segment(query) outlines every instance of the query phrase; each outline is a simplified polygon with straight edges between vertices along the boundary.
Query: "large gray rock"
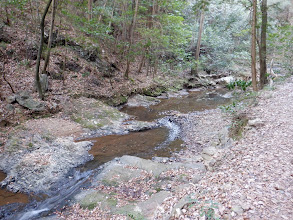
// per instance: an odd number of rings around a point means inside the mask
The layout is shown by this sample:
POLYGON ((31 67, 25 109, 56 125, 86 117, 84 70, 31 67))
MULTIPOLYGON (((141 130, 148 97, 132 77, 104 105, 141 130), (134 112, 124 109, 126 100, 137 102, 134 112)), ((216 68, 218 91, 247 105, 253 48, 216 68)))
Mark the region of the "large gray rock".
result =
POLYGON ((127 155, 122 157, 121 156, 120 163, 131 166, 137 167, 140 169, 147 170, 145 171, 152 172, 154 176, 157 176, 164 171, 165 171, 171 168, 169 165, 161 164, 150 160, 142 159, 138 157, 130 156, 127 155))
POLYGON ((27 91, 21 91, 21 92, 17 94, 16 99, 17 102, 22 106, 28 109, 35 111, 43 111, 45 110, 45 106, 42 102, 34 100, 30 95, 31 94, 27 91))
POLYGON ((154 219, 154 215, 157 208, 163 203, 165 199, 171 196, 171 193, 167 191, 161 191, 157 193, 152 195, 148 200, 138 203, 134 210, 136 210, 146 219, 154 219))
POLYGON ((151 105, 155 105, 161 102, 160 101, 160 100, 154 97, 139 95, 139 94, 129 98, 127 104, 128 106, 135 107, 140 106, 147 107, 151 105))
POLYGON ((47 91, 48 89, 48 75, 44 74, 40 74, 40 82, 42 90, 43 93, 47 91))
POLYGON ((117 109, 113 107, 107 105, 100 101, 93 99, 85 98, 84 97, 65 103, 64 106, 65 113, 71 117, 74 121, 78 123, 85 128, 90 129, 90 135, 95 136, 101 136, 113 134, 124 134, 130 131, 147 130, 158 125, 154 122, 145 122, 133 120, 129 122, 130 116, 125 113, 121 112, 117 109))
POLYGON ((92 145, 91 142, 79 142, 75 143, 72 138, 61 138, 54 140, 48 140, 48 137, 37 135, 29 136, 21 135, 18 137, 11 137, 4 147, 4 151, 0 156, 0 170, 3 170, 7 175, 6 179, 0 183, 1 185, 12 191, 33 192, 38 193, 43 192, 48 193, 52 187, 56 186, 57 183, 64 179, 67 173, 73 168, 84 163, 93 158, 88 153, 92 145))

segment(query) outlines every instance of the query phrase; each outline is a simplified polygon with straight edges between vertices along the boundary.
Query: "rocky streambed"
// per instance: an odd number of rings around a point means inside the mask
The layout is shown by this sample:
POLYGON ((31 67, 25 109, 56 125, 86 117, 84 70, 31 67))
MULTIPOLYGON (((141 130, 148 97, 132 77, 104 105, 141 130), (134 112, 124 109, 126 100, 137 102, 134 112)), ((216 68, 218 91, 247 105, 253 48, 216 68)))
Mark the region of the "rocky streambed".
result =
MULTIPOLYGON (((15 207, 2 206, 1 217, 8 218, 30 219, 49 214, 53 210, 67 203, 70 198, 69 204, 79 204, 82 208, 99 209, 98 213, 107 215, 136 216, 151 218, 155 215, 158 204, 162 203, 183 185, 191 183, 196 184, 204 173, 206 169, 214 166, 218 162, 213 159, 218 153, 217 146, 224 146, 227 141, 226 132, 227 128, 223 122, 218 130, 211 124, 207 126, 215 136, 213 143, 199 141, 199 147, 191 150, 188 145, 190 138, 188 134, 196 134, 194 127, 190 127, 195 116, 186 112, 186 104, 191 102, 206 103, 212 108, 227 102, 226 94, 208 93, 204 92, 191 95, 187 92, 175 95, 169 94, 170 105, 168 109, 165 99, 145 98, 139 95, 129 101, 130 105, 124 109, 124 112, 135 112, 134 108, 143 108, 143 111, 155 112, 155 116, 149 117, 149 122, 141 121, 143 118, 141 113, 133 114, 139 121, 129 115, 95 100, 82 98, 69 102, 65 111, 67 117, 84 127, 82 131, 84 137, 99 137, 107 135, 122 135, 135 131, 141 131, 143 135, 136 137, 138 139, 155 139, 156 135, 145 136, 143 131, 164 126, 167 131, 164 140, 160 139, 152 149, 146 147, 142 150, 145 158, 153 158, 152 161, 133 156, 123 156, 125 154, 138 155, 136 149, 137 143, 133 143, 132 151, 123 151, 119 154, 112 154, 109 160, 118 156, 122 156, 107 163, 101 166, 101 159, 93 160, 93 156, 89 152, 94 143, 87 141, 74 142, 73 137, 62 137, 62 129, 58 132, 60 137, 54 136, 54 127, 44 126, 35 130, 32 122, 18 129, 6 144, 0 159, 0 168, 8 175, 1 183, 3 187, 15 192, 32 192, 38 195, 45 194, 49 199, 39 202, 35 201, 33 205, 27 207, 24 212, 15 214, 15 207), (184 137, 184 148, 179 141, 175 152, 170 154, 169 146, 180 137, 184 137), (72 169, 92 160, 89 168, 72 169), (158 153, 160 149, 167 149, 169 153, 168 157, 162 157, 163 153, 158 153), (62 198, 58 197, 60 191, 68 192, 62 198), (172 109, 172 106, 181 106, 185 107, 181 109, 172 109), (88 190, 80 190, 85 185, 88 190), (204 149, 202 156, 199 149, 204 149), (185 103, 178 100, 187 100, 185 103), (153 120, 157 118, 164 118, 159 120, 153 120)), ((217 122, 221 120, 219 111, 209 111, 207 115, 214 115, 217 122)), ((70 208, 60 214, 70 218, 74 210, 70 208)), ((197 128, 199 133, 203 135, 203 127, 197 128)), ((60 124, 66 126, 69 121, 65 120, 60 124)), ((94 145, 98 145, 105 140, 101 139, 94 145)), ((57 215, 53 214, 52 218, 59 219, 57 215)), ((112 149, 105 145, 104 150, 112 149)), ((156 132, 159 136, 163 136, 161 132, 156 132)), ((115 145, 119 148, 118 141, 115 145)), ((190 110, 194 110, 193 104, 190 110)), ((101 158, 106 157, 102 153, 101 158)), ((60 126, 57 122, 55 126, 60 126)))

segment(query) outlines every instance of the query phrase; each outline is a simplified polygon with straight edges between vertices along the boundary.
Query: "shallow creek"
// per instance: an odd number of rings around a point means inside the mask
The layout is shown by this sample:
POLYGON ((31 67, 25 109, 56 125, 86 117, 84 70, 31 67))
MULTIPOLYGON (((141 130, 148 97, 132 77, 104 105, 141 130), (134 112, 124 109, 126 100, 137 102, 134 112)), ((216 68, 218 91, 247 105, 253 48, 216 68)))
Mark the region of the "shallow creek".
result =
MULTIPOLYGON (((8 219, 36 219, 41 212, 43 217, 50 213, 50 210, 55 210, 66 204, 66 200, 70 199, 70 196, 82 187, 86 187, 86 180, 98 170, 101 165, 117 157, 125 155, 132 155, 141 157, 146 159, 150 159, 154 157, 169 157, 173 154, 171 153, 181 151, 183 142, 180 139, 180 129, 178 125, 168 120, 168 117, 164 117, 171 111, 177 111, 181 113, 186 113, 194 111, 199 111, 216 108, 217 106, 225 104, 229 102, 230 98, 227 91, 194 91, 183 91, 177 96, 161 97, 161 101, 159 104, 147 107, 130 107, 126 105, 119 110, 133 116, 136 120, 147 121, 151 121, 158 120, 162 127, 140 132, 132 132, 126 135, 112 135, 88 139, 87 140, 92 141, 94 145, 89 153, 93 155, 94 159, 72 172, 72 183, 62 189, 63 193, 60 192, 57 196, 49 198, 38 203, 35 198, 31 198, 32 202, 24 209, 8 219)), ((20 203, 28 203, 30 197, 24 194, 13 193, 0 189, 0 206, 17 202, 20 203)), ((0 181, 5 178, 5 174, 0 171, 0 181)))

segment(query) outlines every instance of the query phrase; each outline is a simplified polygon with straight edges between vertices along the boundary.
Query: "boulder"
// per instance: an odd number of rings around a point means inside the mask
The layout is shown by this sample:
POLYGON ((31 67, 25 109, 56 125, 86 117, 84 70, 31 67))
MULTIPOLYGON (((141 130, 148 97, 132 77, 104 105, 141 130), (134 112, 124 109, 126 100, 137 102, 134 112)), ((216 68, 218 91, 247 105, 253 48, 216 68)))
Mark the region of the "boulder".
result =
POLYGON ((235 79, 233 76, 226 76, 228 77, 224 77, 217 80, 216 83, 223 85, 226 85, 236 80, 235 79))
POLYGON ((207 155, 211 156, 215 155, 218 151, 215 147, 207 147, 203 149, 202 153, 207 155))
POLYGON ((59 187, 64 180, 67 184, 69 180, 66 176, 71 169, 92 159, 92 155, 87 154, 93 143, 86 141, 74 143, 73 138, 65 138, 51 139, 43 134, 43 135, 32 134, 27 132, 22 132, 10 138, 4 147, 4 151, 0 154, 0 169, 7 173, 7 177, 1 182, 1 186, 15 192, 19 191, 24 192, 45 193, 47 194, 54 193, 56 187, 59 187))
POLYGON ((30 95, 28 91, 21 91, 21 92, 17 94, 16 99, 17 102, 22 106, 28 109, 38 112, 43 111, 45 110, 45 106, 42 102, 34 100, 30 95))
POLYGON ((167 191, 161 191, 157 193, 152 195, 148 200, 138 203, 136 209, 134 210, 140 210, 143 217, 147 219, 154 219, 154 215, 157 208, 163 203, 165 199, 171 196, 171 193, 167 191))
POLYGON ((127 105, 131 107, 136 107, 140 106, 147 107, 151 105, 155 105, 161 102, 160 101, 160 100, 154 97, 147 96, 141 95, 137 94, 139 95, 136 95, 128 99, 127 105))
POLYGON ((40 74, 40 79, 41 87, 44 94, 48 89, 48 75, 46 74, 40 74))
POLYGON ((16 102, 16 99, 17 95, 13 94, 15 95, 13 95, 6 97, 6 99, 7 103, 12 104, 16 102))

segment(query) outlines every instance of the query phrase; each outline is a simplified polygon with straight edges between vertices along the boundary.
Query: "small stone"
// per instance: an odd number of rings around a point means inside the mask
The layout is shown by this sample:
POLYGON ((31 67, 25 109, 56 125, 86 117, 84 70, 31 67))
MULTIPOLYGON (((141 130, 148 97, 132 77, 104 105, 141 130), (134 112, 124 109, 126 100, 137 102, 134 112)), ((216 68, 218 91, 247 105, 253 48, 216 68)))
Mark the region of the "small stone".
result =
POLYGON ((239 205, 234 205, 236 206, 232 206, 232 210, 237 214, 239 215, 243 213, 243 208, 239 205))
POLYGON ((197 176, 193 177, 191 181, 193 181, 191 182, 195 184, 198 183, 201 179, 201 178, 198 174, 197 176))
POLYGON ((206 154, 202 154, 201 157, 202 155, 203 160, 209 161, 213 159, 212 156, 210 156, 206 154))
POLYGON ((210 168, 211 167, 214 167, 217 161, 214 159, 212 159, 209 163, 210 168))
POLYGON ((261 119, 257 118, 257 119, 250 120, 248 121, 248 125, 251 127, 260 127, 264 125, 264 123, 261 119))
POLYGON ((13 95, 6 97, 6 101, 10 104, 14 103, 15 101, 16 103, 16 95, 13 95))
POLYGON ((11 104, 9 104, 4 107, 9 111, 14 111, 15 109, 15 107, 11 104))
POLYGON ((204 148, 202 152, 203 154, 211 156, 215 155, 218 151, 215 147, 206 147, 208 148, 204 148))
POLYGON ((175 217, 177 217, 177 218, 181 215, 181 211, 180 208, 177 208, 175 211, 175 217))
POLYGON ((243 209, 244 210, 246 211, 250 209, 250 205, 247 203, 241 203, 240 205, 243 209))

